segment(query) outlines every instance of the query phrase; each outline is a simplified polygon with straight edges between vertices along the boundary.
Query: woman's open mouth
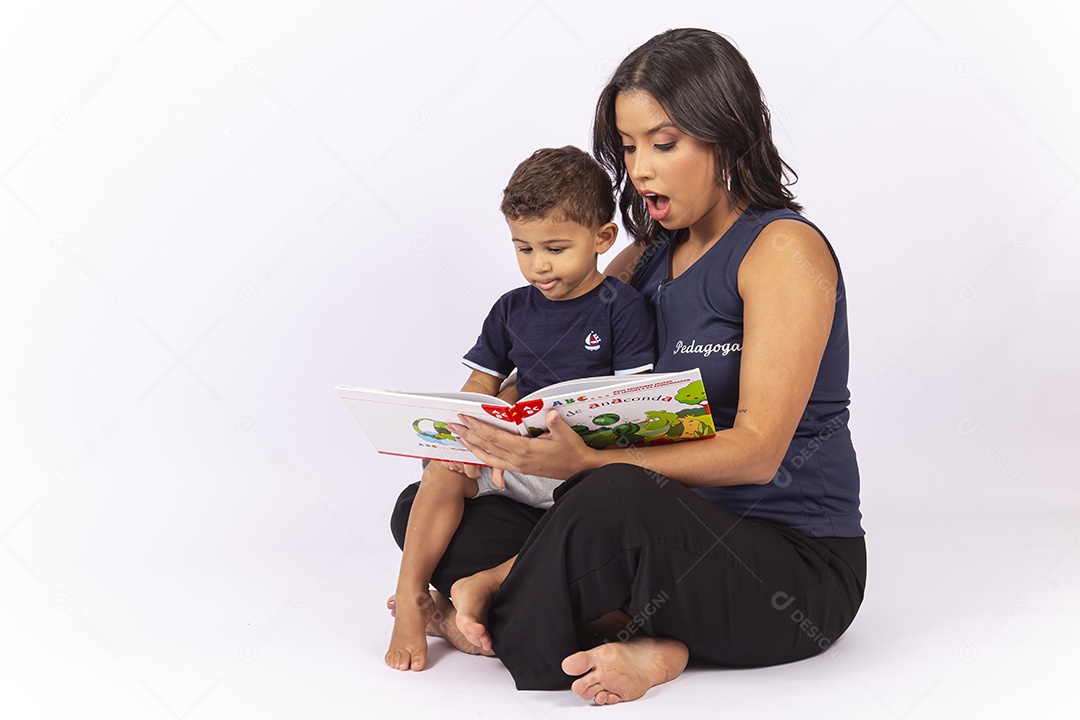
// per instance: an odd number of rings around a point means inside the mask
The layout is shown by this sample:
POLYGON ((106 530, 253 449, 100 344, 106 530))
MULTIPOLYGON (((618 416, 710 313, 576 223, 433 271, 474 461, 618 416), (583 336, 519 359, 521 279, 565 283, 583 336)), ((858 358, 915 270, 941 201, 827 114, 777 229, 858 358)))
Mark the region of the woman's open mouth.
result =
POLYGON ((671 208, 671 202, 669 197, 650 191, 642 191, 641 194, 644 198, 647 204, 647 208, 650 216, 654 221, 661 222, 668 216, 671 208))

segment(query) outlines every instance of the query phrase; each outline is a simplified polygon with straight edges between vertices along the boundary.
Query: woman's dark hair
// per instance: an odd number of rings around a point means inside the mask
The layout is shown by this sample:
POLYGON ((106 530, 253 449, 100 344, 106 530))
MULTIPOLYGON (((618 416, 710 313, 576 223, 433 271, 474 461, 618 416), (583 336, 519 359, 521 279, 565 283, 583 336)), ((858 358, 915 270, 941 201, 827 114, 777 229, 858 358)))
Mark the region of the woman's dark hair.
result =
POLYGON ((594 156, 614 176, 624 228, 637 242, 653 243, 663 228, 649 216, 646 205, 626 173, 623 154, 623 142, 616 127, 615 100, 620 92, 644 91, 653 97, 680 130, 716 147, 718 170, 727 169, 731 182, 728 198, 734 206, 752 203, 766 209, 785 208, 801 210, 788 186, 798 180, 794 170, 782 160, 772 140, 770 114, 758 83, 746 60, 730 42, 712 31, 700 29, 672 29, 654 37, 625 57, 599 96, 593 128, 594 156))
POLYGON ((518 165, 504 190, 501 210, 505 216, 512 220, 542 219, 557 209, 568 220, 593 230, 612 220, 616 211, 610 178, 600 164, 585 152, 573 146, 539 149, 518 165))

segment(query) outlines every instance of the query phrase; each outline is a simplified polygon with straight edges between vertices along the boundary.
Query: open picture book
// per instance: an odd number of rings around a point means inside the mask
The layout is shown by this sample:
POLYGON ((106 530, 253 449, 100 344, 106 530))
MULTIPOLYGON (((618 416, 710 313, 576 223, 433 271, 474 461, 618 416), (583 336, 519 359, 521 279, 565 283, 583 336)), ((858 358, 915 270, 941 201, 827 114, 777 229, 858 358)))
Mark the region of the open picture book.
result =
POLYGON ((478 460, 461 444, 447 426, 460 423, 459 414, 475 418, 499 428, 526 436, 537 436, 547 431, 545 417, 552 408, 593 448, 645 446, 709 437, 716 433, 698 368, 680 372, 597 377, 568 381, 543 388, 513 403, 478 393, 459 392, 409 393, 337 385, 336 389, 379 453, 478 464, 478 460))

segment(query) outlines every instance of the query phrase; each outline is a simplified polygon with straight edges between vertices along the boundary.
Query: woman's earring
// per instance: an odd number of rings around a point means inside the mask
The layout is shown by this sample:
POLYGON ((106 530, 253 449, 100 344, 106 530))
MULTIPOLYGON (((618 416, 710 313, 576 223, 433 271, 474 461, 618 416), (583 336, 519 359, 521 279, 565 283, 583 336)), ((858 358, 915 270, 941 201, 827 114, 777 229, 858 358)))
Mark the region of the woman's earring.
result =
POLYGON ((731 176, 728 170, 724 169, 722 172, 722 176, 725 181, 727 191, 730 192, 731 190, 731 176))

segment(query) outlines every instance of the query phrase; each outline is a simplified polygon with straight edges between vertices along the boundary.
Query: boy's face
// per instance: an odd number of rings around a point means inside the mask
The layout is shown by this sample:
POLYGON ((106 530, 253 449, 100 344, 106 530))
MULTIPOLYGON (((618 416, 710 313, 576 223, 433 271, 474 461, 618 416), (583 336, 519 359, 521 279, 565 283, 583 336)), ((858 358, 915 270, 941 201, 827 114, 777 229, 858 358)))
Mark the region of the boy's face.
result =
POLYGON ((507 218, 520 270, 527 282, 537 287, 548 300, 567 300, 582 296, 596 287, 604 279, 597 268, 597 256, 611 247, 617 234, 617 226, 610 222, 594 230, 563 218, 557 210, 540 219, 514 220, 507 218))

